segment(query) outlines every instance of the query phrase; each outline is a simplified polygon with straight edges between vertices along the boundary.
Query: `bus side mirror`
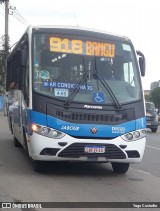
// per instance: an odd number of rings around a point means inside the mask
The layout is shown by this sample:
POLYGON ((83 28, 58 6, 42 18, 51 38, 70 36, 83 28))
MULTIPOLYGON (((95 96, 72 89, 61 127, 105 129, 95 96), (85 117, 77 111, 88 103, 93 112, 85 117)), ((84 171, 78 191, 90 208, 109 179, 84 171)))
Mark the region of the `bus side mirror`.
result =
POLYGON ((146 64, 144 55, 139 51, 137 51, 137 55, 139 56, 139 63, 141 74, 141 76, 145 76, 145 72, 146 64))

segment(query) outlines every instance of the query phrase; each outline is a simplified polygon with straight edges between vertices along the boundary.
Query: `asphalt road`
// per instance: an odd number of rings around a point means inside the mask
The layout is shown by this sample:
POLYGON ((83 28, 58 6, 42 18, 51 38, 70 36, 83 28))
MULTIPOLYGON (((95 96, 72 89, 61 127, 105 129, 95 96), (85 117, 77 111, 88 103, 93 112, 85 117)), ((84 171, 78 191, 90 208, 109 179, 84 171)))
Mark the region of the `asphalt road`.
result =
MULTIPOLYGON (((158 130, 156 133, 152 133, 150 129, 148 129, 147 138, 146 146, 144 155, 143 160, 140 164, 132 166, 135 168, 140 171, 143 171, 144 173, 153 175, 160 178, 160 124, 158 130)), ((160 200, 160 197, 159 198, 160 200)))
MULTIPOLYGON (((110 164, 78 164, 73 163, 69 164, 61 163, 48 164, 47 170, 43 173, 38 173, 33 170, 31 161, 27 156, 22 148, 15 148, 13 144, 13 138, 8 128, 8 125, 5 117, 0 112, 0 201, 5 201, 40 202, 160 202, 160 126, 157 133, 152 133, 148 131, 146 148, 143 160, 140 164, 132 164, 128 172, 124 175, 118 175, 114 174, 110 164)), ((98 208, 93 210, 103 211, 107 209, 98 208)), ((87 210, 85 209, 73 209, 76 210, 87 210)), ((34 211, 39 209, 29 209, 34 211)), ((133 209, 124 209, 128 211, 133 209)), ((61 209, 53 209, 57 211, 61 209)), ((94 209, 86 209, 90 211, 94 209)), ((111 210, 118 210, 116 209, 108 209, 111 210)))

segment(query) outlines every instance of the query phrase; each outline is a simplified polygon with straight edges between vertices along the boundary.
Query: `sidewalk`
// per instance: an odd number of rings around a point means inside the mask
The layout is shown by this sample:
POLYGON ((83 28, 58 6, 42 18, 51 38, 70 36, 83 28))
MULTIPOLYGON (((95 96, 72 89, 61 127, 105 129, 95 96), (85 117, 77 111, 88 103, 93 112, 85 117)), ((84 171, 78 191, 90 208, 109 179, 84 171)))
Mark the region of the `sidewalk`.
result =
MULTIPOLYGON (((5 191, 1 186, 0 188, 0 203, 9 202, 15 202, 14 199, 11 198, 5 191)), ((8 117, 4 115, 4 111, 2 110, 0 110, 0 121, 3 121, 5 117, 6 118, 8 117)), ((1 210, 10 211, 12 210, 17 211, 21 211, 22 209, 17 208, 13 209, 13 208, 8 209, 10 208, 6 208, 5 209, 1 209, 1 210)), ((0 170, 1 172, 1 167, 0 170)))
POLYGON ((4 114, 4 110, 1 110, 0 108, 0 116, 6 116, 4 114))

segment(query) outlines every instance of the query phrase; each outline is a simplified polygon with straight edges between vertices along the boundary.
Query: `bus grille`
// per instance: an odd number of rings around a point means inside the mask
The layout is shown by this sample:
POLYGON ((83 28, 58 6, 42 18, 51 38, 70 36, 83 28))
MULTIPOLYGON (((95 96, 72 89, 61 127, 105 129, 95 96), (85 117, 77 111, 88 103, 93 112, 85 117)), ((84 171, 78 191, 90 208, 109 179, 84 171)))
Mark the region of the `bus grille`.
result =
POLYGON ((59 153, 58 157, 74 158, 85 157, 90 157, 88 158, 95 157, 105 157, 107 159, 125 159, 126 157, 125 153, 119 148, 116 146, 112 144, 104 144, 100 143, 96 144, 84 143, 75 143, 73 144, 72 144, 59 153), (94 154, 85 153, 84 150, 85 146, 105 146, 105 153, 92 153, 94 154))
POLYGON ((102 123, 119 124, 124 122, 128 120, 128 116, 127 113, 119 114, 91 114, 73 112, 69 112, 60 110, 56 110, 56 117, 57 117, 66 121, 75 121, 81 123, 90 121, 88 122, 93 123, 97 123, 101 122, 102 123))

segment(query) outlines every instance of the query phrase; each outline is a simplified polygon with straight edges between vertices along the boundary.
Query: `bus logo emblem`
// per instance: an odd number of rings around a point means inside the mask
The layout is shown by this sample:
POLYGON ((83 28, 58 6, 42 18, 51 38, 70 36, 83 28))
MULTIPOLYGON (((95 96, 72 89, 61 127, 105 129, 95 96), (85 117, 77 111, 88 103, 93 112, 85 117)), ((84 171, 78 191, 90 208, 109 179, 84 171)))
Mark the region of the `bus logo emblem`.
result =
POLYGON ((94 134, 96 134, 98 130, 96 127, 92 127, 94 128, 91 128, 91 132, 94 134))

